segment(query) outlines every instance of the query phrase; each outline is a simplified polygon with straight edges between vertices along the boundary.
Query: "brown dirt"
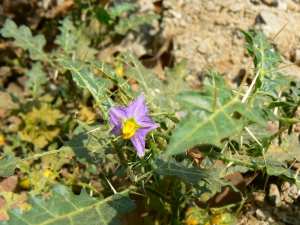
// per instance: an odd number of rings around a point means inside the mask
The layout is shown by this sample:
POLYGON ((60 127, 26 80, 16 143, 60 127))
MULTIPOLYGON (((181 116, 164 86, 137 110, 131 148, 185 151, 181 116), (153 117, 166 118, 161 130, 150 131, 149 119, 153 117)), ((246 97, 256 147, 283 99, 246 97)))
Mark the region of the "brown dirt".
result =
POLYGON ((240 73, 251 72, 251 59, 248 58, 244 47, 244 39, 240 30, 247 30, 254 27, 262 30, 268 37, 273 40, 277 48, 284 57, 285 63, 292 63, 291 66, 286 67, 290 74, 300 77, 300 68, 292 64, 299 58, 295 59, 295 53, 300 47, 300 3, 292 0, 264 1, 256 0, 226 0, 222 1, 216 0, 164 0, 163 5, 165 9, 163 15, 163 30, 162 34, 164 38, 172 38, 174 46, 173 52, 175 56, 176 61, 183 59, 188 59, 190 69, 192 74, 200 74, 208 68, 213 68, 221 73, 225 74, 231 79, 240 73), (269 1, 269 5, 264 3, 269 1))

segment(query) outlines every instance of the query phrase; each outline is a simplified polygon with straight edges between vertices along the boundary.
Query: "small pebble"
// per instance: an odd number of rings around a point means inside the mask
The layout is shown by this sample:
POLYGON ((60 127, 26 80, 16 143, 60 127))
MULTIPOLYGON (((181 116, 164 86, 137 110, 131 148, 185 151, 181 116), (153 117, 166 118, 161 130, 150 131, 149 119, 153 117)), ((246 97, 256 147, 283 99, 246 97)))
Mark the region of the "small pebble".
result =
POLYGON ((300 49, 296 49, 294 52, 293 56, 292 57, 292 61, 299 66, 300 66, 300 49))
POLYGON ((260 206, 264 204, 265 197, 265 193, 263 192, 253 192, 253 195, 255 203, 260 206))
POLYGON ((274 206, 279 207, 281 204, 281 199, 279 190, 277 185, 275 184, 271 184, 270 187, 269 191, 269 195, 268 196, 270 201, 274 206))
POLYGON ((261 209, 256 209, 255 213, 257 218, 263 220, 267 219, 266 218, 266 215, 264 213, 261 209))
POLYGON ((278 6, 278 0, 262 0, 263 3, 269 6, 278 6))

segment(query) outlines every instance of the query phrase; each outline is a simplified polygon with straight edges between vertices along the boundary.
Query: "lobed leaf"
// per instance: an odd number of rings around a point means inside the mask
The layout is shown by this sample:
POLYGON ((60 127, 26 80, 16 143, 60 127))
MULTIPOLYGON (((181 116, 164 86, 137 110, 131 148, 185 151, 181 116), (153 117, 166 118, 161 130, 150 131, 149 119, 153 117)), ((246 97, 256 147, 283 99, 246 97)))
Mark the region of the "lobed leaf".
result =
POLYGON ((87 66, 79 61, 74 62, 70 60, 63 60, 59 62, 63 65, 65 69, 69 70, 72 74, 73 79, 79 87, 86 89, 91 93, 95 100, 99 103, 106 95, 106 89, 107 81, 99 77, 95 77, 87 66))
POLYGON ((17 209, 10 211, 10 220, 6 222, 2 222, 3 225, 79 225, 83 224, 94 225, 115 225, 120 224, 117 217, 121 214, 127 213, 134 208, 134 204, 124 193, 116 194, 105 199, 100 200, 90 197, 86 192, 82 192, 79 196, 74 194, 64 186, 59 185, 54 188, 48 200, 40 196, 30 196, 29 202, 32 207, 30 211, 22 213, 20 209, 17 209))
POLYGON ((46 43, 46 39, 43 35, 39 35, 33 36, 30 30, 27 26, 21 25, 23 26, 17 27, 17 26, 13 20, 7 19, 5 22, 3 27, 0 32, 1 32, 2 36, 8 38, 14 38, 14 41, 15 45, 29 51, 30 57, 34 60, 47 60, 47 56, 46 55, 43 51, 43 47, 44 47, 46 43))
POLYGON ((36 97, 43 92, 42 87, 48 80, 44 71, 43 70, 41 63, 38 62, 38 63, 33 64, 32 69, 27 72, 27 76, 29 77, 28 81, 26 83, 26 88, 31 91, 32 95, 35 97, 36 97))
POLYGON ((73 52, 75 48, 76 49, 78 43, 77 42, 78 37, 76 35, 78 31, 77 30, 71 21, 67 16, 64 20, 60 21, 60 25, 59 30, 60 30, 60 34, 56 37, 55 42, 57 44, 67 53, 73 52))
POLYGON ((161 175, 168 176, 174 176, 179 178, 186 182, 191 184, 196 187, 201 194, 205 192, 209 192, 211 197, 218 192, 220 192, 222 187, 231 184, 222 179, 220 172, 216 169, 211 170, 209 169, 199 169, 185 164, 187 163, 179 163, 174 160, 165 161, 161 159, 157 159, 154 164, 155 172, 161 175))
POLYGON ((115 27, 115 31, 117 34, 124 35, 129 31, 131 30, 138 31, 139 27, 142 25, 147 24, 151 24, 153 21, 158 19, 159 17, 158 15, 151 13, 143 15, 131 15, 129 18, 120 20, 120 21, 115 27))
POLYGON ((132 3, 125 2, 123 3, 119 3, 112 7, 108 9, 108 13, 111 18, 114 19, 115 19, 123 14, 127 12, 132 11, 136 9, 137 5, 132 3))
POLYGON ((182 153, 196 145, 207 144, 213 145, 221 147, 221 141, 239 133, 250 122, 255 122, 262 125, 266 123, 261 110, 250 107, 241 102, 238 96, 234 96, 231 90, 226 86, 223 78, 216 74, 212 73, 210 78, 204 82, 207 84, 202 92, 198 92, 192 91, 184 92, 178 95, 178 100, 183 103, 184 108, 185 108, 189 114, 180 121, 171 137, 169 145, 165 154, 172 155, 182 153))
POLYGON ((17 158, 11 153, 4 153, 4 154, 0 159, 0 177, 7 177, 13 175, 16 167, 17 165, 17 158))

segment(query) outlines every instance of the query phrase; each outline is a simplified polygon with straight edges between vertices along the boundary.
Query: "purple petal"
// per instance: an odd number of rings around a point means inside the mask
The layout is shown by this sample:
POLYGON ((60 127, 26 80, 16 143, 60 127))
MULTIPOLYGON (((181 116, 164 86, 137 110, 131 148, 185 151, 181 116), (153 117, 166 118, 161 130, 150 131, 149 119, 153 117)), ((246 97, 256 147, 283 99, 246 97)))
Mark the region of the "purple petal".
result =
POLYGON ((145 140, 146 136, 149 132, 157 127, 156 123, 155 126, 143 128, 138 129, 134 136, 131 139, 131 141, 137 151, 137 153, 140 158, 144 156, 145 150, 145 140))
POLYGON ((143 117, 140 117, 137 121, 138 124, 143 128, 150 128, 150 130, 157 129, 155 128, 160 127, 147 115, 143 117))
POLYGON ((136 132, 136 133, 131 139, 131 141, 137 152, 137 154, 141 159, 144 156, 145 152, 145 135, 142 134, 138 132, 136 132))
POLYGON ((121 126, 114 126, 112 130, 110 131, 115 135, 117 136, 121 135, 121 126))
POLYGON ((137 99, 130 103, 128 107, 127 106, 127 111, 128 117, 132 117, 136 119, 137 120, 139 120, 139 118, 143 117, 148 114, 148 109, 145 103, 145 100, 144 95, 140 95, 137 99))
POLYGON ((116 135, 120 135, 121 131, 122 124, 122 120, 126 119, 126 108, 124 107, 112 107, 109 112, 109 121, 111 125, 112 127, 113 125, 112 133, 116 135))
POLYGON ((116 126, 121 126, 122 124, 122 120, 126 119, 127 115, 126 112, 126 108, 124 107, 112 107, 109 112, 109 120, 111 125, 116 126))

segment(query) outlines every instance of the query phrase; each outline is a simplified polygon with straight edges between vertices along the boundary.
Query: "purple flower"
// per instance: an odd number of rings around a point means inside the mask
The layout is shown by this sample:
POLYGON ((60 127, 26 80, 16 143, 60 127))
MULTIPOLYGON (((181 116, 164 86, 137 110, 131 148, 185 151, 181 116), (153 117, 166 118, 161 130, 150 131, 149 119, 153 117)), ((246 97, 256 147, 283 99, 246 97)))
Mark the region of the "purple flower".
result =
POLYGON ((113 127, 112 133, 116 135, 121 135, 123 139, 130 139, 136 150, 139 157, 143 157, 145 152, 145 138, 148 132, 152 130, 157 128, 158 126, 150 117, 148 113, 148 109, 145 103, 145 99, 143 95, 140 95, 137 99, 132 102, 126 107, 121 106, 113 107, 109 110, 110 123, 113 127))

